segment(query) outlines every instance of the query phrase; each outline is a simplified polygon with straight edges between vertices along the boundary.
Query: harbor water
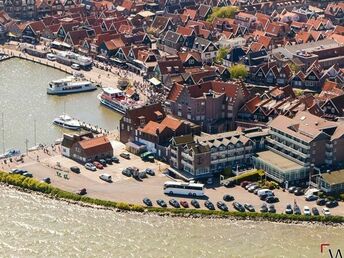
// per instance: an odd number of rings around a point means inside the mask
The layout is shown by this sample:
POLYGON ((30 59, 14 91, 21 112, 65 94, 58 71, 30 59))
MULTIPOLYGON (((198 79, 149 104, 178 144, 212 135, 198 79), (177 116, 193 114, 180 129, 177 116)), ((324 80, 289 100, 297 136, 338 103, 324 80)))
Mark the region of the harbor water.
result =
MULTIPOLYGON (((90 92, 60 96, 47 95, 46 90, 50 81, 66 77, 68 74, 55 69, 31 62, 15 58, 0 62, 0 127, 2 127, 1 113, 4 113, 5 141, 5 148, 19 148, 24 152, 27 138, 29 147, 35 146, 35 119, 36 121, 36 143, 51 144, 57 139, 62 137, 63 130, 52 124, 52 120, 65 112, 69 115, 84 122, 96 125, 107 130, 117 130, 121 115, 99 104, 97 97, 101 90, 90 92)), ((0 141, 0 152, 2 152, 3 143, 1 134, 0 141)))
POLYGON ((264 222, 238 221, 233 221, 222 219, 189 219, 183 218, 161 217, 154 215, 130 214, 84 207, 59 201, 48 199, 42 196, 19 192, 13 189, 0 187, 0 204, 1 210, 0 217, 0 257, 155 257, 248 257, 272 258, 283 257, 293 258, 302 257, 329 257, 328 252, 321 254, 320 249, 320 243, 329 243, 334 251, 343 246, 344 228, 315 225, 293 225, 264 222))

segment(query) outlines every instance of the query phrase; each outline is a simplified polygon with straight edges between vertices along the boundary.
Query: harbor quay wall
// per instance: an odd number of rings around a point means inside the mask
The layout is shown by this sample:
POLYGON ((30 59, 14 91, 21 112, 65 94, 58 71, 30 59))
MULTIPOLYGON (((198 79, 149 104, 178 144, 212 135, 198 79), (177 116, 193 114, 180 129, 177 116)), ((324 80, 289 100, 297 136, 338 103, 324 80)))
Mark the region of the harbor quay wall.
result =
MULTIPOLYGON (((30 55, 16 50, 12 50, 6 49, 0 46, 0 54, 2 54, 6 55, 6 57, 0 60, 1 61, 7 60, 14 57, 30 61, 51 67, 72 75, 72 74, 76 71, 65 65, 57 63, 56 62, 41 58, 32 56, 30 55)), ((102 84, 101 82, 96 80, 91 76, 89 76, 87 72, 83 72, 85 76, 85 78, 93 83, 95 83, 100 85, 102 84)))

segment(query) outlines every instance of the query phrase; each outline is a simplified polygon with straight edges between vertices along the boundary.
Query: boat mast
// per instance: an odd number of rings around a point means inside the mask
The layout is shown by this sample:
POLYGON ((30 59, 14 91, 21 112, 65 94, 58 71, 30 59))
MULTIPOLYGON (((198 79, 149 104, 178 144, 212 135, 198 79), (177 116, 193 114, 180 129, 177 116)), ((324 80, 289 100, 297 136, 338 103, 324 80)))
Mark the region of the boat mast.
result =
POLYGON ((36 146, 37 138, 36 124, 36 120, 34 120, 34 146, 36 146))
POLYGON ((4 119, 4 114, 2 111, 1 115, 2 113, 2 141, 3 153, 5 153, 5 134, 4 119))

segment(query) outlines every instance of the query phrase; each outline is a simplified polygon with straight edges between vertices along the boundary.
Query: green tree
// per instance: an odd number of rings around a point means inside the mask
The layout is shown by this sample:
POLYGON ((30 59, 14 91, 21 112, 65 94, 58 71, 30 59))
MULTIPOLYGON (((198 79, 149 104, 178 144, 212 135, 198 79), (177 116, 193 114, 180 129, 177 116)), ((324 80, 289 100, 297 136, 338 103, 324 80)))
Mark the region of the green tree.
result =
POLYGON ((242 79, 246 78, 248 74, 248 70, 247 70, 245 65, 241 64, 236 64, 238 65, 234 65, 229 68, 230 75, 232 79, 242 78, 242 79))
POLYGON ((228 53, 228 49, 222 47, 218 50, 217 55, 215 61, 219 63, 221 63, 223 59, 228 53))
POLYGON ((293 62, 289 62, 288 64, 290 68, 294 74, 298 73, 300 71, 300 67, 294 63, 293 62))
POLYGON ((212 21, 216 18, 234 18, 235 14, 238 10, 238 8, 233 6, 226 6, 224 7, 214 7, 212 10, 212 14, 208 17, 207 21, 210 22, 214 22, 212 21))

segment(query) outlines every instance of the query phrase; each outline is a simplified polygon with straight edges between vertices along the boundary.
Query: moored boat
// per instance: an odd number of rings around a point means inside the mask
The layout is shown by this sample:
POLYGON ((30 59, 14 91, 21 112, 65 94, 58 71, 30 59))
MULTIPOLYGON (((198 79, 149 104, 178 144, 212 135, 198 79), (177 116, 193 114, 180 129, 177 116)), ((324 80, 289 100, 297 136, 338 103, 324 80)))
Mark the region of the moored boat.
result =
POLYGON ((140 101, 136 101, 132 99, 127 97, 125 93, 119 89, 115 88, 103 88, 103 92, 100 94, 98 96, 99 101, 104 105, 122 114, 125 114, 128 109, 131 109, 136 108, 142 106, 142 102, 140 101))
POLYGON ((64 114, 60 116, 59 117, 54 119, 53 122, 54 124, 67 129, 74 130, 79 130, 81 129, 81 125, 79 121, 71 118, 71 117, 65 114, 64 114))
POLYGON ((85 79, 83 75, 79 73, 79 75, 75 74, 74 76, 69 76, 65 78, 57 80, 55 80, 49 83, 49 87, 47 89, 47 94, 54 95, 61 95, 75 93, 91 91, 96 90, 96 85, 95 85, 91 82, 85 79))

